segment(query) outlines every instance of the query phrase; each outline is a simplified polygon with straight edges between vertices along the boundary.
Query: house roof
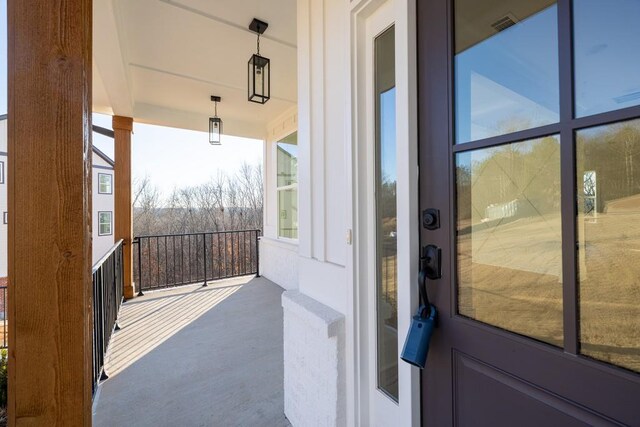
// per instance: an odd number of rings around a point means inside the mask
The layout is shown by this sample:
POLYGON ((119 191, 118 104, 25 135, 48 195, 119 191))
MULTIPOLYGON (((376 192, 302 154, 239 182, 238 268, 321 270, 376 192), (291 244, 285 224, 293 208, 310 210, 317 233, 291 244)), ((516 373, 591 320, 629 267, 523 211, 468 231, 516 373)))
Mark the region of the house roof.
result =
POLYGON ((94 153, 104 160, 106 162, 111 166, 113 167, 116 165, 115 164, 114 160, 113 160, 103 152, 94 146, 92 148, 94 153))

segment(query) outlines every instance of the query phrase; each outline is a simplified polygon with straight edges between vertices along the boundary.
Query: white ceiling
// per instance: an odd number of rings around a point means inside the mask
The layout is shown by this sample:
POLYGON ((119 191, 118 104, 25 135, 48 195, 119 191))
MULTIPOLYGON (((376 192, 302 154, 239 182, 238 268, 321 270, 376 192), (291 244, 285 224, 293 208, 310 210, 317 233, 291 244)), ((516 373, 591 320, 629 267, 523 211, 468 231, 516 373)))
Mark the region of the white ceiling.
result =
POLYGON ((210 100, 211 95, 222 96, 217 112, 223 120, 225 133, 230 135, 261 138, 266 134, 266 124, 296 104, 296 0, 146 0, 94 0, 94 111, 112 114, 133 115, 135 121, 206 131, 208 124, 207 118, 213 113, 213 104, 210 100), (261 54, 271 59, 271 100, 264 105, 247 102, 247 61, 256 48, 256 36, 247 28, 254 16, 270 24, 261 41, 261 54))

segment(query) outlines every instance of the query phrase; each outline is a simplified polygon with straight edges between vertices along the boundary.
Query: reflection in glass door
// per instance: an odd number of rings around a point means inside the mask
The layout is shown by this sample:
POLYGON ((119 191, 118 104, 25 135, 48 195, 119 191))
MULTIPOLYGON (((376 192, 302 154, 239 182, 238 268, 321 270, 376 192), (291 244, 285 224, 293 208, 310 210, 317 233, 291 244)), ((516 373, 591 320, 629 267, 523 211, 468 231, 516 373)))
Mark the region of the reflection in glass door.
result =
POLYGON ((489 4, 468 0, 454 0, 455 32, 454 80, 456 193, 457 197, 457 278, 458 314, 562 348, 568 353, 584 355, 640 373, 640 198, 640 76, 637 71, 640 61, 639 2, 626 0, 575 0, 567 3, 548 0, 498 0, 489 4), (574 50, 559 51, 561 35, 572 40, 574 50))
POLYGON ((375 180, 376 202, 376 295, 377 317, 377 371, 378 387, 396 401, 398 400, 397 303, 397 208, 396 187, 397 183, 396 164, 396 151, 395 42, 394 28, 391 27, 375 39, 375 71, 376 129, 376 169, 375 180))
POLYGON ((577 181, 583 192, 578 187, 578 198, 583 200, 578 209, 580 348, 582 354, 640 372, 640 155, 640 119, 580 130, 577 134, 577 181))

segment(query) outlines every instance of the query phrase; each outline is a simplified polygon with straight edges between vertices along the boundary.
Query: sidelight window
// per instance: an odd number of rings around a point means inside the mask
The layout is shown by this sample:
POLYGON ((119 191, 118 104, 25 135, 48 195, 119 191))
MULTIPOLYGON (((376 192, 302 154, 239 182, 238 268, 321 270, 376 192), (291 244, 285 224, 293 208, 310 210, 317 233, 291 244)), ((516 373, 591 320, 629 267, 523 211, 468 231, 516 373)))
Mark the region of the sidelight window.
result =
POLYGON ((397 291, 398 287, 397 262, 397 205, 396 188, 397 184, 396 161, 396 100, 395 77, 395 32, 393 26, 374 40, 375 58, 375 106, 376 110, 375 149, 376 257, 376 296, 377 318, 377 359, 378 387, 393 399, 398 401, 398 333, 397 329, 398 309, 397 291))

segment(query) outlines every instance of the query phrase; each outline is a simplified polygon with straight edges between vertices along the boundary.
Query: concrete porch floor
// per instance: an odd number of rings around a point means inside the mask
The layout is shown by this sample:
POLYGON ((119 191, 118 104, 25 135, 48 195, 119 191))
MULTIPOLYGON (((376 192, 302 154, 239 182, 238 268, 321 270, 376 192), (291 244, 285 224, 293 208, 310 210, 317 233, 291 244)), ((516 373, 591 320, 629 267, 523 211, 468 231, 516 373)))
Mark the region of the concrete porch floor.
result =
POLYGON ((93 425, 106 427, 125 426, 289 426, 283 411, 283 337, 281 297, 282 288, 263 278, 245 277, 209 283, 209 287, 191 286, 150 293, 122 304, 119 321, 121 330, 114 333, 105 367, 110 378, 101 384, 94 403, 93 425))

